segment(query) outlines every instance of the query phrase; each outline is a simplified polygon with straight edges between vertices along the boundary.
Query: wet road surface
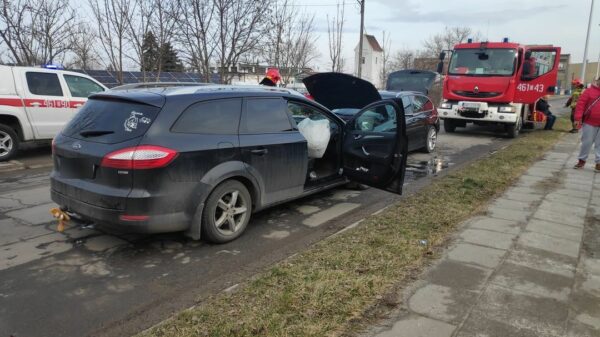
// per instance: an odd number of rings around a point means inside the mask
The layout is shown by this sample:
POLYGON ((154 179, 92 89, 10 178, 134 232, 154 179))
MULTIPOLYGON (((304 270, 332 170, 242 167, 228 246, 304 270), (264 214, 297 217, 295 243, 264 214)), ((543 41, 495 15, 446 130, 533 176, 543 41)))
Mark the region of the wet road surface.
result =
MULTIPOLYGON (((266 210, 254 215, 244 235, 232 243, 217 245, 191 241, 181 234, 139 235, 107 233, 91 226, 71 226, 63 233, 55 232, 56 224, 47 211, 53 206, 49 196, 48 168, 0 173, 0 296, 0 336, 121 336, 134 334, 159 322, 175 312, 199 302, 208 295, 234 287, 256 273, 328 236, 401 199, 401 197, 372 188, 362 191, 339 188, 266 210)), ((436 174, 450 171, 507 145, 511 141, 487 128, 472 126, 449 135, 441 131, 436 152, 432 154, 415 153, 410 155, 406 178, 405 195, 413 193, 429 183, 436 174)))

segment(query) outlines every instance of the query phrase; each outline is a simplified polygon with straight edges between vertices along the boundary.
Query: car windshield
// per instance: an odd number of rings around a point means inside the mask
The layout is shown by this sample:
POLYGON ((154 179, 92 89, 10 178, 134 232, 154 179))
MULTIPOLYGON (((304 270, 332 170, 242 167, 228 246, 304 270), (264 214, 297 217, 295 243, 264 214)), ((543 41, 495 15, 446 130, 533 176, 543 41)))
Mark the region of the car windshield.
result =
POLYGON ((509 76, 514 73, 516 61, 516 50, 512 49, 460 49, 454 51, 450 61, 448 74, 453 75, 478 76, 509 76))
POLYGON ((413 71, 398 71, 390 74, 387 81, 386 90, 397 91, 413 91, 426 92, 431 86, 434 80, 435 80, 436 74, 431 72, 413 71))

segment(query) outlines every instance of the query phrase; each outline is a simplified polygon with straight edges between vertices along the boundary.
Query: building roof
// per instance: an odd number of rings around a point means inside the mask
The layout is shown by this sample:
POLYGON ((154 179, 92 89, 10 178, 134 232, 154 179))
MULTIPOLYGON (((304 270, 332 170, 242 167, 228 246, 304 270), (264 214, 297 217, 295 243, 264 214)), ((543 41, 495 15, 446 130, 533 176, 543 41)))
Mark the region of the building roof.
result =
POLYGON ((383 50, 376 38, 372 35, 365 34, 366 39, 374 51, 383 52, 383 50))

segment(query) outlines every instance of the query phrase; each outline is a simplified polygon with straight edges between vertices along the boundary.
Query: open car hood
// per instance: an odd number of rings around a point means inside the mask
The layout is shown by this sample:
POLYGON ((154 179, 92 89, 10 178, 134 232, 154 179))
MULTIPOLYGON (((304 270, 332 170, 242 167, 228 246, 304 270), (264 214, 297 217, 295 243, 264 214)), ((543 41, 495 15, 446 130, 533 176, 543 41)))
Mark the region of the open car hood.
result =
POLYGON ((367 105, 382 99, 376 88, 368 81, 347 74, 330 72, 328 73, 319 73, 306 77, 303 81, 310 95, 319 103, 331 110, 343 108, 350 108, 361 109, 367 105))

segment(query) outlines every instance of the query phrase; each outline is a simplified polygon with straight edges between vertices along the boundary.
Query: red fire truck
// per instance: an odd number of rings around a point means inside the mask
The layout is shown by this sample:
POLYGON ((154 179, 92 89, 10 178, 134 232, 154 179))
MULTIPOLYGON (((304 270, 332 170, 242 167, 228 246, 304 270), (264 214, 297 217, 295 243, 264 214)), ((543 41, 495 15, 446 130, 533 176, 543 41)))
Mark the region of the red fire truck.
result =
MULTIPOLYGON (((556 82, 561 48, 550 45, 524 45, 509 42, 507 38, 502 42, 471 42, 457 44, 452 51, 443 85, 443 99, 438 109, 439 115, 444 121, 445 132, 454 132, 457 127, 464 127, 469 123, 480 125, 491 124, 502 125, 510 138, 515 138, 522 128, 532 128, 536 118, 533 113, 535 102, 543 96, 554 93, 556 82)), ((444 52, 440 56, 441 62, 446 57, 444 52)), ((441 63, 437 70, 441 71, 441 63)))

